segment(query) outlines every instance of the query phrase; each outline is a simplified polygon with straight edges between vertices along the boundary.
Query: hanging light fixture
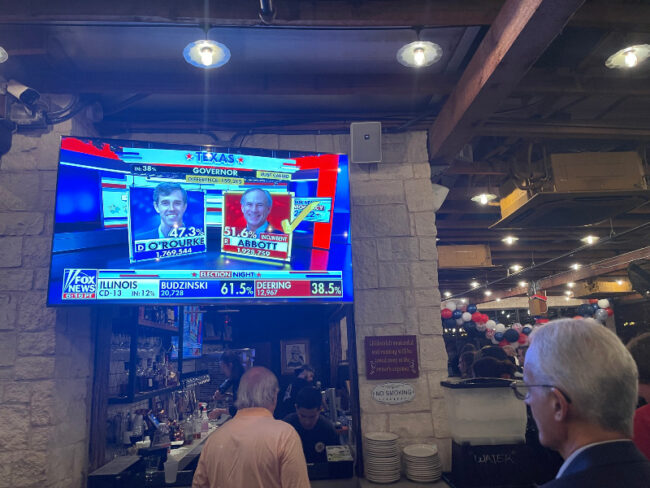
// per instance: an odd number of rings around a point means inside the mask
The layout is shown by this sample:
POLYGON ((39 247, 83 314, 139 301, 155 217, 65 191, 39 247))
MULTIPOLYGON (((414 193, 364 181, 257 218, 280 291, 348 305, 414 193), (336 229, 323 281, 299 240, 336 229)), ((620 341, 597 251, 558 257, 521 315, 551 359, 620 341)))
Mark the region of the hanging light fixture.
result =
POLYGON ((183 56, 188 63, 194 66, 205 69, 210 69, 219 67, 225 64, 229 61, 231 55, 228 47, 221 43, 214 41, 205 39, 192 42, 187 45, 183 52, 183 56))
POLYGON ((7 61, 9 57, 9 56, 6 50, 1 46, 0 47, 0 63, 3 63, 7 61))
POLYGON ((636 67, 650 56, 650 44, 641 44, 639 45, 632 45, 620 50, 608 58, 605 63, 606 66, 611 69, 628 69, 636 67))
POLYGON ((420 28, 415 28, 416 32, 417 40, 401 47, 398 51, 396 56, 399 63, 407 67, 420 68, 432 65, 441 59, 442 55, 442 49, 438 44, 428 41, 421 41, 419 38, 420 32, 420 28))

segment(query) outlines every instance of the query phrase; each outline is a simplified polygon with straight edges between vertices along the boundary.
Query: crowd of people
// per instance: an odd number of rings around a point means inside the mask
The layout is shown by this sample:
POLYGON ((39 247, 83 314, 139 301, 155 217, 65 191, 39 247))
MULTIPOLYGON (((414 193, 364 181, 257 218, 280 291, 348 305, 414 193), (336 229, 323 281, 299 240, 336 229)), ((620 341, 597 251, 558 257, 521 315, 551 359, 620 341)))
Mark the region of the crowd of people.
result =
MULTIPOLYGON (((542 488, 620 487, 639 488, 650 486, 650 390, 650 332, 635 338, 626 347, 612 331, 590 319, 560 319, 535 329, 528 347, 515 352, 489 345, 479 350, 469 344, 459 353, 458 368, 464 378, 497 378, 509 380, 515 396, 525 402, 535 425, 535 436, 540 445, 559 454, 552 479, 543 481, 542 488), (639 400, 646 404, 637 409, 639 400)), ((278 381, 273 373, 263 367, 253 367, 238 378, 236 417, 210 436, 203 449, 193 481, 193 488, 212 488, 224 486, 259 487, 310 487, 306 462, 323 462, 325 446, 339 442, 332 424, 320 415, 322 404, 320 391, 312 386, 313 368, 297 370, 296 378, 280 401, 294 401, 295 412, 280 421, 273 418, 280 397, 278 381)))

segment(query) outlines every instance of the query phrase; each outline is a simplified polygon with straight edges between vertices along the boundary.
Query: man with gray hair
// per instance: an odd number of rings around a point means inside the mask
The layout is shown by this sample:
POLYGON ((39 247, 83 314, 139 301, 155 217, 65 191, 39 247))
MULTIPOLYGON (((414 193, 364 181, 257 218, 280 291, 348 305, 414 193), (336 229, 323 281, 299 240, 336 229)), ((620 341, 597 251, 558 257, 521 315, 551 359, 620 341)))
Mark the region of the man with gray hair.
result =
POLYGON ((236 404, 238 411, 234 418, 210 435, 203 448, 193 480, 192 488, 309 488, 310 484, 300 438, 292 426, 280 420, 275 420, 272 415, 276 405, 279 388, 277 379, 273 373, 266 368, 253 367, 241 377, 236 404))
POLYGON ((637 400, 637 368, 630 354, 615 334, 591 319, 564 319, 554 321, 535 330, 531 337, 531 344, 527 352, 522 382, 513 382, 514 393, 529 405, 537 425, 541 444, 559 452, 565 460, 555 479, 542 486, 546 488, 616 487, 635 488, 648 487, 650 482, 650 464, 631 441, 633 416, 637 400))

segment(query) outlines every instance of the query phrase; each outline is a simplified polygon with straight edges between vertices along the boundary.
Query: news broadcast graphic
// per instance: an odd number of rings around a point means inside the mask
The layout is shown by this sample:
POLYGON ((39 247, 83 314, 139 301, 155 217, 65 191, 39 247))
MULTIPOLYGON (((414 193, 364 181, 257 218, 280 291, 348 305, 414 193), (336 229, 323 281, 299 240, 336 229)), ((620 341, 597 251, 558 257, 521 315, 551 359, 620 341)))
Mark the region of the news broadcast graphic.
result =
POLYGON ((205 195, 203 191, 185 190, 181 184, 170 181, 157 181, 156 187, 130 186, 128 195, 129 209, 128 231, 130 243, 129 247, 131 263, 149 260, 157 260, 204 252, 207 251, 205 217, 205 195))
POLYGON ((344 155, 262 150, 167 145, 158 143, 62 137, 60 150, 48 297, 48 305, 88 305, 94 303, 122 303, 164 305, 237 302, 270 303, 299 301, 349 303, 353 300, 350 235, 348 158, 344 155))
MULTIPOLYGON (((195 359, 202 356, 202 337, 204 313, 196 306, 185 306, 183 314, 183 359, 195 359)), ((178 359, 179 340, 178 336, 172 336, 172 348, 171 359, 178 359)))
POLYGON ((252 189, 248 193, 240 192, 229 192, 224 194, 223 217, 223 229, 221 235, 221 251, 227 253, 231 253, 271 260, 290 261, 291 257, 292 229, 287 228, 288 232, 284 232, 283 224, 285 228, 293 215, 293 195, 288 193, 272 194, 264 190, 252 189))

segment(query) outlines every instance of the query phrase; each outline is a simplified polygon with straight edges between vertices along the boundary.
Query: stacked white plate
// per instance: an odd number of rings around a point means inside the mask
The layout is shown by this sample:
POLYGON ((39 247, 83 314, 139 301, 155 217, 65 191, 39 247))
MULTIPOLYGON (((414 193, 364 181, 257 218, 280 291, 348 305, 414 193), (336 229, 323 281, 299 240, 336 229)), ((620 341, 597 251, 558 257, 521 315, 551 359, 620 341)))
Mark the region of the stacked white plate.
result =
POLYGON ((397 443, 398 435, 387 432, 374 432, 365 435, 366 458, 365 459, 365 475, 368 480, 377 483, 390 483, 400 480, 401 462, 399 449, 397 443))
POLYGON ((406 467, 406 475, 408 479, 418 482, 433 482, 438 480, 441 476, 442 468, 441 463, 436 445, 424 444, 414 444, 405 447, 403 451, 406 467))

